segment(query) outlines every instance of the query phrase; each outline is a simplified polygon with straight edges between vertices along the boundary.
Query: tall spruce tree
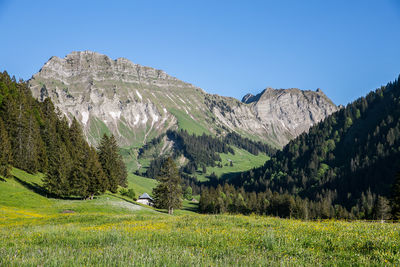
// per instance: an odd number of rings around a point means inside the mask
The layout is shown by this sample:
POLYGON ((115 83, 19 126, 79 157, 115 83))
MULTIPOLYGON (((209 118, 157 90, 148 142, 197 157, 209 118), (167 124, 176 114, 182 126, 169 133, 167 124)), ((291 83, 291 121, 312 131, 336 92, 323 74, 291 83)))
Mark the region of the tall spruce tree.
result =
POLYGON ((103 169, 104 173, 107 178, 108 190, 114 193, 116 193, 119 185, 120 186, 126 187, 127 183, 127 175, 126 168, 121 156, 118 152, 118 147, 117 142, 114 135, 108 136, 104 134, 101 140, 98 148, 99 152, 99 159, 103 169))
POLYGON ((105 192, 109 187, 108 182, 103 171, 102 166, 99 161, 99 159, 95 149, 91 147, 87 158, 85 163, 85 167, 87 174, 87 197, 92 200, 94 196, 105 192))
POLYGON ((177 167, 175 163, 171 157, 168 157, 165 161, 160 171, 160 173, 157 179, 159 183, 153 190, 153 194, 155 202, 155 206, 158 208, 167 209, 169 214, 173 214, 173 209, 181 208, 182 202, 182 195, 181 178, 177 167))
POLYGON ((400 220, 400 172, 396 174, 396 179, 392 187, 392 196, 390 201, 392 214, 394 219, 396 220, 400 220))
POLYGON ((85 142, 81 128, 75 117, 72 121, 69 131, 70 145, 67 149, 69 150, 72 163, 72 167, 71 172, 69 178, 69 187, 72 195, 80 196, 84 197, 87 196, 88 184, 89 184, 88 177, 85 166, 85 162, 89 155, 89 151, 90 149, 87 143, 85 142))
POLYGON ((6 177, 7 179, 10 175, 12 160, 12 154, 11 145, 9 141, 8 134, 6 130, 3 122, 1 118, 0 119, 0 176, 6 177))
POLYGON ((43 183, 45 188, 47 189, 49 193, 58 196, 69 196, 71 192, 70 188, 70 184, 68 178, 70 172, 71 166, 71 160, 68 152, 64 144, 58 139, 54 145, 53 143, 53 149, 49 156, 49 164, 48 171, 46 175, 43 179, 43 183))
POLYGON ((387 220, 391 218, 391 209, 389 203, 389 202, 385 197, 379 196, 378 195, 375 205, 374 210, 375 214, 375 218, 382 221, 387 220))

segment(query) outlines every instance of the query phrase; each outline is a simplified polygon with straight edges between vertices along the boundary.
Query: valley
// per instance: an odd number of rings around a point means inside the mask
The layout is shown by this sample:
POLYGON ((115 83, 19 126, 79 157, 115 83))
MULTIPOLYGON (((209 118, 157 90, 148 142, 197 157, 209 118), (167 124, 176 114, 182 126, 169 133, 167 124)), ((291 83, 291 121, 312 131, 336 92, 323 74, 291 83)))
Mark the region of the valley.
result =
POLYGON ((143 1, 0 1, 0 24, 2 31, 0 48, 0 266, 96 266, 252 266, 400 266, 400 54, 399 45, 400 1, 143 1))
MULTIPOLYGON (((0 193, 0 234, 5 237, 0 252, 0 265, 118 265, 126 263, 142 265, 306 265, 399 263, 399 240, 398 213, 396 186, 400 187, 400 179, 396 179, 399 132, 399 81, 394 81, 343 107, 336 107, 320 90, 312 91, 266 89, 256 96, 246 95, 242 101, 209 94, 164 73, 120 59, 112 61, 105 56, 90 52, 69 54, 66 61, 73 65, 78 54, 80 62, 67 76, 68 80, 58 77, 60 84, 53 80, 65 61, 54 58, 29 82, 17 82, 5 72, 0 77, 0 145, 2 149, 0 193), (137 87, 142 76, 161 81, 153 83, 164 90, 181 89, 187 96, 167 95, 168 100, 156 97, 152 100, 137 87), (110 71, 121 68, 131 74, 134 66, 139 76, 124 77, 131 85, 124 84, 111 90, 99 90, 105 84, 94 86, 93 69, 114 82, 123 80, 118 71, 111 76, 110 71), (176 179, 176 186, 172 194, 174 203, 167 207, 159 192, 168 182, 165 177, 176 179), (148 206, 135 201, 145 192, 156 200, 148 206), (254 133, 256 123, 262 124, 267 134, 254 133), (153 256, 160 251, 168 251, 167 256, 153 256), (97 60, 108 62, 111 66, 102 66, 97 60), (77 250, 81 251, 77 258, 70 258, 77 250), (186 106, 186 101, 192 103, 200 100, 192 106, 186 106), (384 168, 384 178, 378 165, 384 168), (189 113, 197 107, 198 113, 189 113)), ((148 88, 146 92, 152 95, 154 89, 148 88)))

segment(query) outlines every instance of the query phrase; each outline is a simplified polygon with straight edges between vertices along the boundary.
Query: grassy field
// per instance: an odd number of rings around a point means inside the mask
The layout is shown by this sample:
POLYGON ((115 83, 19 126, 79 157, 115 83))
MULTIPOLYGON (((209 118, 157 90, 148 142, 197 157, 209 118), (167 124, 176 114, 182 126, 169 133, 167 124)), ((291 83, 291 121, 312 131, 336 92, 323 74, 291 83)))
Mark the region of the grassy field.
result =
POLYGON ((147 193, 151 195, 152 191, 153 188, 157 185, 157 181, 154 179, 147 178, 135 175, 136 174, 128 174, 128 188, 133 188, 137 196, 138 196, 146 192, 147 193))
POLYGON ((262 166, 270 158, 265 154, 260 154, 256 156, 243 149, 240 149, 236 147, 233 147, 235 153, 234 155, 229 153, 228 154, 220 153, 220 156, 222 160, 222 168, 217 167, 207 167, 207 172, 205 176, 201 171, 201 167, 196 174, 197 178, 201 181, 208 180, 207 176, 209 176, 213 171, 218 177, 222 177, 228 179, 230 174, 241 172, 249 170, 253 168, 262 166), (232 161, 233 166, 230 166, 230 161, 232 161))
MULTIPOLYGON (((106 195, 98 197, 92 201, 49 199, 40 194, 40 175, 30 175, 18 170, 13 170, 16 179, 0 181, 0 266, 125 266, 133 265, 146 266, 235 266, 239 265, 254 266, 343 265, 400 265, 400 224, 330 221, 308 222, 259 216, 178 214, 173 216, 135 205, 116 196, 106 195)), ((130 183, 134 182, 130 176, 130 183)))
POLYGON ((173 108, 169 111, 177 118, 178 122, 178 125, 179 129, 183 129, 188 131, 189 134, 193 134, 202 135, 203 133, 210 134, 210 131, 200 123, 195 121, 186 114, 181 110, 174 108, 173 108))

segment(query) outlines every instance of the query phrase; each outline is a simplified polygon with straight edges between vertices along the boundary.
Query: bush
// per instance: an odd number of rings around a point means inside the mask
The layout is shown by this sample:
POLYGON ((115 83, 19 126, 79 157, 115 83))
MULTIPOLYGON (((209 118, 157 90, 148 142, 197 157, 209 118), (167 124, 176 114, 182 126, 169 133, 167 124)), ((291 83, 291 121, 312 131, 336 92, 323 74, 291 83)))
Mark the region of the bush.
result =
POLYGON ((136 195, 133 189, 131 188, 127 189, 123 188, 120 190, 120 194, 129 198, 130 198, 135 201, 137 200, 136 195))

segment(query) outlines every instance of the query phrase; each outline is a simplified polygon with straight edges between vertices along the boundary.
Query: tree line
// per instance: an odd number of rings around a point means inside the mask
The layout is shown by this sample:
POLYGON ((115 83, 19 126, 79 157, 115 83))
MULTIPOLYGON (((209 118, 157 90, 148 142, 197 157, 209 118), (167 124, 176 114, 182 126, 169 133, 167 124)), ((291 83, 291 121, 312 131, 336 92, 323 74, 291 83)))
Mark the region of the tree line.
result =
POLYGON ((391 218, 391 210, 387 199, 380 196, 373 196, 370 192, 362 198, 362 209, 357 213, 350 212, 342 206, 337 204, 332 204, 329 197, 322 197, 315 201, 301 198, 300 196, 287 193, 283 193, 273 192, 268 189, 264 192, 247 192, 243 187, 237 188, 227 183, 216 187, 203 187, 199 204, 199 211, 203 213, 211 213, 215 214, 222 213, 228 213, 255 214, 273 216, 277 216, 283 218, 294 218, 307 220, 314 219, 358 219, 385 220, 391 218))
POLYGON ((0 75, 0 175, 7 178, 11 176, 11 166, 33 173, 41 172, 46 174, 43 179, 43 183, 49 195, 61 197, 74 196, 90 198, 107 190, 116 192, 118 186, 126 186, 126 169, 121 157, 118 153, 118 147, 114 136, 109 137, 105 135, 101 141, 98 150, 92 147, 87 143, 77 119, 73 119, 71 123, 54 106, 53 102, 48 98, 41 103, 32 97, 31 92, 26 83, 22 81, 16 82, 15 77, 11 78, 6 71, 0 75))

